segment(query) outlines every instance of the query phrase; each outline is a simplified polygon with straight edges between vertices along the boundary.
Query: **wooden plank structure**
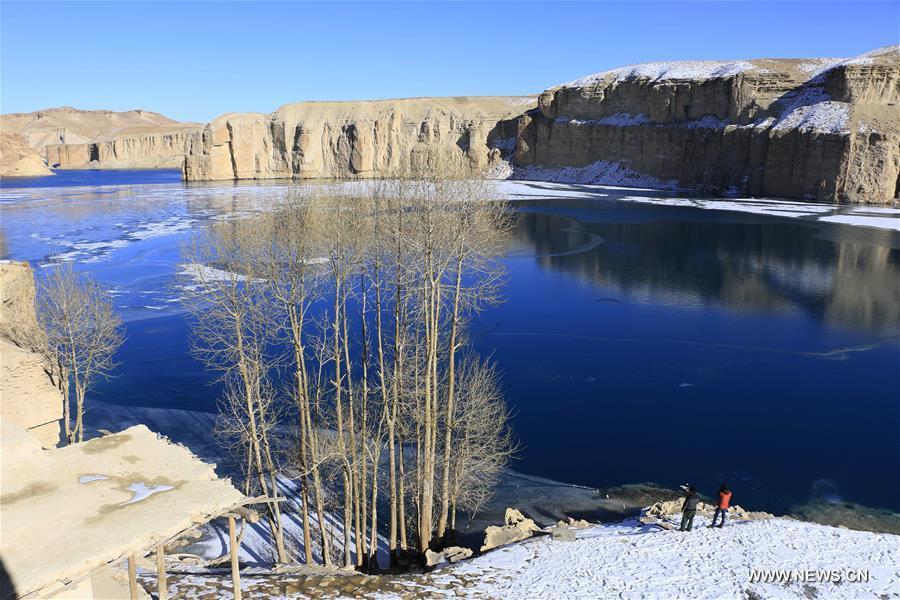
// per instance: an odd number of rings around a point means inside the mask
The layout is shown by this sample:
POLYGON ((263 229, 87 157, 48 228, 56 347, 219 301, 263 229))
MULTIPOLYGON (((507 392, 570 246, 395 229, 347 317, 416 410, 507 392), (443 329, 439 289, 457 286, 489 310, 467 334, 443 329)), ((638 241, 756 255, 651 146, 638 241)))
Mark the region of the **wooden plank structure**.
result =
MULTIPOLYGON (((159 600, 166 600, 168 596, 164 546, 200 525, 221 517, 227 517, 229 523, 230 559, 236 600, 241 600, 239 561, 239 546, 236 534, 236 519, 240 518, 249 523, 259 522, 259 512, 246 507, 251 505, 283 502, 287 498, 260 496, 252 498, 247 498, 241 502, 210 516, 205 520, 195 524, 155 544, 158 592, 159 600)), ((121 563, 123 557, 127 562, 129 589, 131 600, 138 600, 140 585, 137 581, 136 564, 136 555, 132 553, 127 556, 120 557, 76 579, 57 582, 57 586, 49 586, 18 597, 22 600, 51 596, 70 588, 74 585, 108 568, 121 563)))

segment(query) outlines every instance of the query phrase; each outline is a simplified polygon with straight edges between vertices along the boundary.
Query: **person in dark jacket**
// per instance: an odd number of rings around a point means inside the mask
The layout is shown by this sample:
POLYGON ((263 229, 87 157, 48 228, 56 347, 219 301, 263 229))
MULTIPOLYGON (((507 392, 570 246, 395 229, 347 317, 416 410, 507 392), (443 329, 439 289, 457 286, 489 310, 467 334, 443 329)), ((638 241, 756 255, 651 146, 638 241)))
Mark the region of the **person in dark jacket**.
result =
POLYGON ((698 504, 700 499, 693 486, 689 485, 686 488, 686 494, 682 509, 682 519, 679 531, 691 531, 698 504))
POLYGON ((709 527, 719 527, 719 528, 723 527, 725 521, 725 517, 730 504, 732 493, 728 487, 724 482, 720 487, 718 494, 718 499, 712 523, 709 527), (717 519, 721 513, 721 523, 717 526, 716 523, 717 519))

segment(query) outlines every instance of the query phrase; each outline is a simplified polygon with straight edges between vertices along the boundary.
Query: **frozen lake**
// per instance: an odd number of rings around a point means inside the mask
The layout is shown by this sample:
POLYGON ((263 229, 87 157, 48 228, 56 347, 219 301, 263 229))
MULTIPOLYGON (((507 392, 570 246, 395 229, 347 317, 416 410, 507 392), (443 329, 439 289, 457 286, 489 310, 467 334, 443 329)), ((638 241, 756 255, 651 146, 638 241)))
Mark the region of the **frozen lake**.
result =
MULTIPOLYGON (((817 496, 900 511, 900 307, 900 211, 889 208, 843 208, 798 202, 676 197, 642 190, 529 182, 498 183, 516 211, 517 229, 505 260, 509 273, 505 302, 482 313, 470 328, 475 347, 498 360, 522 449, 516 470, 592 487, 645 481, 671 486, 689 481, 711 494, 722 480, 730 482, 740 505, 782 513, 817 496)), ((97 387, 97 397, 116 404, 215 411, 216 388, 208 385, 210 376, 190 357, 179 286, 180 245, 209 220, 234 218, 269 207, 290 192, 286 183, 184 185, 177 171, 85 172, 23 181, 4 180, 0 192, 0 257, 31 261, 39 277, 46 266, 69 261, 104 282, 126 321, 128 340, 121 351, 118 377, 97 387)))

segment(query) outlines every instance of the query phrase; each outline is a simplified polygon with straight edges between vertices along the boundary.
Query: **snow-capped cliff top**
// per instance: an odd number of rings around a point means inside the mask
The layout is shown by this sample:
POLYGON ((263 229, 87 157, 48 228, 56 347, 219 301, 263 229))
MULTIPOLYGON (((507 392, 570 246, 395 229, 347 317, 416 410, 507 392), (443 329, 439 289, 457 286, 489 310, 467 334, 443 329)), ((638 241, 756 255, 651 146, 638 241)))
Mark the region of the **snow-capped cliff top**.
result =
MULTIPOLYGON (((713 60, 666 61, 635 64, 604 71, 590 75, 562 84, 557 87, 582 87, 602 81, 619 81, 627 79, 646 79, 652 81, 677 80, 704 80, 732 76, 751 70, 763 71, 767 70, 748 60, 729 61, 713 60)), ((877 59, 889 58, 891 53, 900 54, 900 46, 894 45, 875 49, 851 58, 778 59, 763 59, 757 60, 767 67, 769 63, 783 62, 789 64, 795 64, 798 70, 813 77, 838 66, 849 64, 867 64, 877 59)))
POLYGON ((648 79, 653 81, 674 79, 699 80, 731 76, 749 70, 758 68, 748 61, 723 61, 701 60, 699 61, 674 61, 652 62, 630 65, 594 74, 566 83, 561 87, 579 87, 592 84, 604 80, 620 80, 634 78, 648 79))

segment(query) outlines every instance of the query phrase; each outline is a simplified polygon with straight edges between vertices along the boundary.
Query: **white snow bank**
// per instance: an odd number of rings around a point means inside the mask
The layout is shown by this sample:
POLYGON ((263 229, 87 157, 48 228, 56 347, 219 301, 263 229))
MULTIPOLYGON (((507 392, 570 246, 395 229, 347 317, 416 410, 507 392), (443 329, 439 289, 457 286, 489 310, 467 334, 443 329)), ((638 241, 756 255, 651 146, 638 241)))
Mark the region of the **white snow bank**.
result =
POLYGON ((650 62, 626 66, 590 75, 564 84, 559 87, 580 87, 596 83, 605 80, 648 79, 653 81, 677 79, 682 80, 686 79, 701 80, 732 76, 745 71, 758 68, 748 61, 722 61, 700 60, 698 61, 676 61, 650 62))
POLYGON ((814 132, 839 134, 846 131, 851 107, 848 103, 827 100, 807 105, 797 104, 788 108, 777 121, 772 129, 776 131, 797 130, 803 132, 814 132))
POLYGON ((894 597, 900 585, 896 564, 900 536, 854 531, 783 519, 730 523, 721 529, 707 529, 708 519, 696 517, 693 532, 665 531, 654 526, 643 526, 634 521, 579 531, 577 542, 562 542, 543 537, 490 552, 467 562, 452 565, 432 575, 434 583, 454 586, 464 581, 475 585, 462 591, 464 596, 499 598, 727 598, 757 597, 776 598, 894 597), (762 573, 784 571, 785 582, 753 581, 754 571, 762 573), (868 581, 856 581, 866 574, 868 581))
POLYGON ((678 187, 676 181, 666 181, 644 174, 629 169, 620 163, 609 161, 599 161, 582 167, 544 167, 536 166, 514 167, 513 179, 568 183, 617 185, 633 187, 674 190, 678 187))

